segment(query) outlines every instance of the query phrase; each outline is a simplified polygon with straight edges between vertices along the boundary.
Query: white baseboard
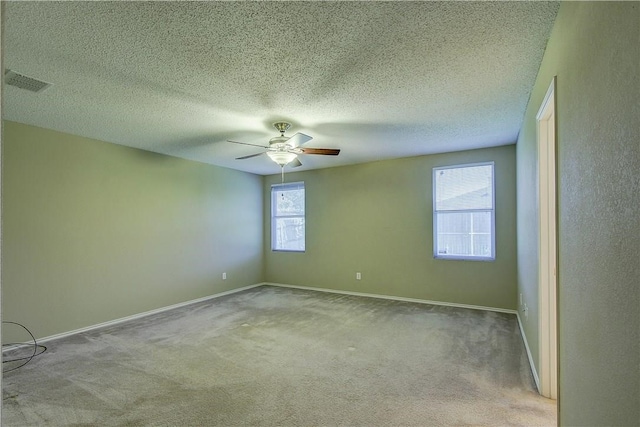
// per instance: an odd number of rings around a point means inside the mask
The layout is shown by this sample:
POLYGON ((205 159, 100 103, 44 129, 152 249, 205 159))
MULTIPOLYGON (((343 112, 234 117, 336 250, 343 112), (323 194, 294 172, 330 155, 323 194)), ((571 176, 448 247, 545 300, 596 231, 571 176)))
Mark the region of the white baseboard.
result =
POLYGON ((262 284, 273 286, 318 291, 323 292, 358 296, 400 301, 427 304, 479 310, 513 314, 517 314, 516 310, 463 304, 438 301, 427 300, 386 295, 365 293, 348 291, 311 287, 268 282, 262 284))
MULTIPOLYGON (((228 295, 264 285, 264 283, 259 283, 207 296, 184 302, 171 305, 121 318, 116 319, 82 328, 53 335, 37 339, 37 343, 40 344, 45 342, 62 338, 77 334, 94 330, 142 318, 151 315, 186 306, 193 304, 228 295)), ((3 347, 3 352, 12 350, 21 347, 22 345, 11 346, 3 347)), ((34 343, 23 343, 24 346, 32 346, 34 343)))
MULTIPOLYGON (((410 298, 395 296, 338 290, 285 284, 272 282, 263 282, 256 284, 247 286, 192 300, 168 306, 97 324, 37 339, 37 343, 41 343, 66 337, 142 318, 151 315, 197 303, 224 296, 265 285, 280 287, 291 288, 357 296, 400 301, 453 307, 496 312, 511 314, 518 314, 516 310, 446 302, 410 298)), ((534 376, 536 383, 539 389, 539 380, 533 364, 529 348, 518 315, 518 321, 534 376)), ((11 350, 17 347, 11 347, 3 348, 3 352, 11 350)), ((26 342, 25 345, 33 345, 26 342)))
POLYGON ((540 393, 540 385, 539 378, 532 356, 528 343, 528 342, 521 320, 519 313, 516 313, 518 323, 527 354, 527 358, 528 358, 531 369, 538 393, 540 393))

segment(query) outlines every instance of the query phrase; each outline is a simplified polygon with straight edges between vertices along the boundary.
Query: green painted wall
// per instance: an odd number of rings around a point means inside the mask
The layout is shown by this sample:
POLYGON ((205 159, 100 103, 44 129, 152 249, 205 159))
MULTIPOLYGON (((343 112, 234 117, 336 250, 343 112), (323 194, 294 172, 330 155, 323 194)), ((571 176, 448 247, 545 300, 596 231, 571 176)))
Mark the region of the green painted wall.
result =
POLYGON ((537 237, 535 116, 553 76, 557 75, 558 180, 559 320, 559 424, 569 426, 640 426, 640 145, 640 4, 633 2, 568 2, 562 4, 533 90, 517 145, 518 189, 518 286, 531 310, 529 318, 523 326, 537 363, 538 339, 537 312, 537 237))
POLYGON ((265 279, 270 282, 459 303, 509 309, 516 309, 516 278, 515 149, 513 145, 503 147, 384 161, 350 166, 285 174, 286 182, 304 181, 306 193, 306 253, 272 252, 270 248, 270 185, 281 181, 280 175, 267 176, 265 180, 265 279), (486 161, 495 161, 496 188, 497 260, 492 262, 434 260, 432 246, 432 167, 486 161), (356 271, 362 272, 362 281, 355 280, 356 271))
MULTIPOLYGON (((263 271, 263 225, 262 177, 11 122, 5 122, 3 148, 3 177, 2 305, 3 319, 23 323, 40 338, 261 282, 263 271), (222 271, 228 273, 228 280, 222 281, 222 271)), ((4 340, 11 340, 12 329, 6 327, 4 340)))

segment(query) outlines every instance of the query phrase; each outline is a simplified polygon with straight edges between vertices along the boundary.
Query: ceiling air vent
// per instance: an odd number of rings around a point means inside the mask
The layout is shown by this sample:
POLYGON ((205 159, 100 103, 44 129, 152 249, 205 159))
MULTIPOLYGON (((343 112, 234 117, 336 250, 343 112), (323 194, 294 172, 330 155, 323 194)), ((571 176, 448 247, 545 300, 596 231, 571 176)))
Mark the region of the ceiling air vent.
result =
POLYGON ((35 79, 8 69, 5 72, 5 83, 16 87, 38 93, 44 91, 53 84, 49 83, 35 79))

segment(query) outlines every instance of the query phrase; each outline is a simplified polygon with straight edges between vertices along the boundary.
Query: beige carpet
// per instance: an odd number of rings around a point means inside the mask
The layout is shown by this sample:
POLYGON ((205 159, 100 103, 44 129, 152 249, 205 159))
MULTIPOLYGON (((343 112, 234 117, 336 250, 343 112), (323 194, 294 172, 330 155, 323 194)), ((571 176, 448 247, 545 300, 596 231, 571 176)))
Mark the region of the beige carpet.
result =
POLYGON ((555 403, 536 394, 516 319, 513 315, 265 286, 123 324, 47 343, 49 350, 26 366, 3 376, 3 426, 153 425, 160 426, 556 426, 555 403))

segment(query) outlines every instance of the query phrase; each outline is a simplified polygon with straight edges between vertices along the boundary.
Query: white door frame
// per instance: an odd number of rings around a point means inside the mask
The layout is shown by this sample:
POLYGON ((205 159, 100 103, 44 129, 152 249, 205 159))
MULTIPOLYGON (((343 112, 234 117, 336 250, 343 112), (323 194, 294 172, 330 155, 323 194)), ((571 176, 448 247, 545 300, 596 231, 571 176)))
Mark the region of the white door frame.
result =
POLYGON ((557 399, 557 374, 558 368, 557 347, 557 217, 556 194, 556 105, 555 92, 556 78, 554 77, 544 99, 537 115, 538 181, 539 245, 539 306, 540 392, 543 396, 553 399, 557 399))

